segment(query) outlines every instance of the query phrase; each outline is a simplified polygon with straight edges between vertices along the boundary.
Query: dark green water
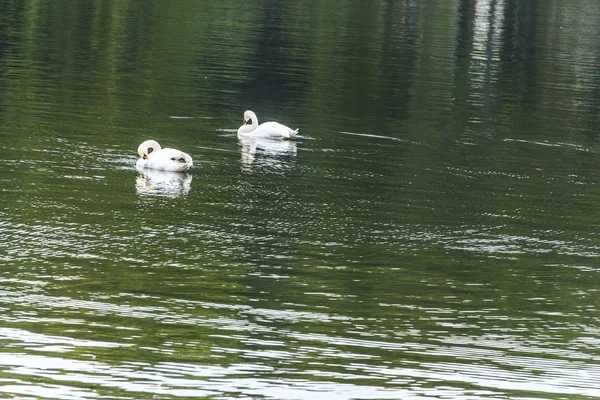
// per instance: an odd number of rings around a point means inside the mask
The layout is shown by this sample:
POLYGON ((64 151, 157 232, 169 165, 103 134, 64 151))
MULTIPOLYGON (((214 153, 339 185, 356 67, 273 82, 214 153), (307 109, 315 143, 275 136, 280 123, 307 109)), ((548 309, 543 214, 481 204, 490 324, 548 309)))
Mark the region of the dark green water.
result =
POLYGON ((580 0, 322 1, 178 2, 0 2, 0 397, 30 399, 251 399, 586 399, 600 396, 600 136, 600 2, 580 0), (136 147, 147 138, 188 152, 196 163, 187 175, 135 171, 136 147), (253 109, 262 121, 275 120, 301 130, 294 143, 239 143, 236 134, 245 109, 253 109))

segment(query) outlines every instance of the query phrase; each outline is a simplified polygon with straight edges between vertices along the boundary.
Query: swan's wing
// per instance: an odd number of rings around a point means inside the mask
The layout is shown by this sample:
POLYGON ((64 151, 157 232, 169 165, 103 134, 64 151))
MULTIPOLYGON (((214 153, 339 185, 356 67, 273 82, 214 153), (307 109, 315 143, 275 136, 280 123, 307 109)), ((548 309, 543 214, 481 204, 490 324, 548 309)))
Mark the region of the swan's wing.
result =
POLYGON ((298 129, 294 130, 284 125, 277 122, 267 122, 259 126, 261 129, 264 125, 265 137, 280 139, 282 138, 287 139, 291 138, 298 133, 298 129))
POLYGON ((169 160, 175 162, 184 163, 188 163, 192 162, 192 158, 186 153, 179 150, 168 148, 166 148, 161 150, 162 153, 161 156, 164 160, 169 160))
POLYGON ((184 171, 193 166, 193 162, 191 156, 179 150, 167 148, 164 148, 157 152, 150 153, 146 166, 148 168, 169 171, 184 171))

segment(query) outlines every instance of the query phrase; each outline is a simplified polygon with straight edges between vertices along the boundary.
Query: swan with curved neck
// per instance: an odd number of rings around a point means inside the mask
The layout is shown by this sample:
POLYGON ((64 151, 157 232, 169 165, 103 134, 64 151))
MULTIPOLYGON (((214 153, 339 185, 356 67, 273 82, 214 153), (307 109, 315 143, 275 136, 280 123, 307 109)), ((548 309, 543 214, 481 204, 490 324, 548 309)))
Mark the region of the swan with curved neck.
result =
POLYGON ((298 129, 292 129, 284 125, 277 122, 266 122, 259 125, 257 116, 253 111, 247 110, 244 112, 243 125, 239 128, 237 133, 239 138, 252 137, 258 137, 283 140, 291 139, 298 133, 298 129))
POLYGON ((193 161, 190 155, 179 150, 168 148, 163 148, 154 140, 145 140, 138 148, 138 153, 140 157, 137 161, 136 166, 139 168, 147 168, 168 171, 181 172, 186 171, 193 166, 193 161))

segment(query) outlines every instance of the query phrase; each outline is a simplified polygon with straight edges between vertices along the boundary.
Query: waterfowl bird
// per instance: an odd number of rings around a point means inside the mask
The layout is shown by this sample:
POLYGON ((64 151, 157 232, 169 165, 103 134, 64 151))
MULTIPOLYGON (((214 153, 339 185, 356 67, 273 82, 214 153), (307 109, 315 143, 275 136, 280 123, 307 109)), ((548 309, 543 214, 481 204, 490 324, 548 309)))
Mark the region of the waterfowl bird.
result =
POLYGON ((266 122, 259 125, 257 115, 252 111, 248 110, 244 112, 243 125, 237 130, 238 138, 247 137, 249 136, 283 140, 293 138, 298 133, 298 129, 294 130, 284 125, 277 122, 266 122))
POLYGON ((147 168, 168 171, 181 172, 187 170, 194 165, 191 156, 179 150, 168 148, 161 148, 160 144, 153 140, 145 140, 138 148, 138 153, 141 157, 137 161, 136 166, 139 168, 147 168))

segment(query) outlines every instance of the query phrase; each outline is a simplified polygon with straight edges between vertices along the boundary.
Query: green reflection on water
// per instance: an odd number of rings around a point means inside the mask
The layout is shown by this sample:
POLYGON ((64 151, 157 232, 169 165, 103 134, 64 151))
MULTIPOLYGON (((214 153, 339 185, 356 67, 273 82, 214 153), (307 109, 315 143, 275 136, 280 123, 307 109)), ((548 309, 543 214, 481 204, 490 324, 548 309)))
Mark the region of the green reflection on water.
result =
MULTIPOLYGON (((585 10, 553 1, 543 7, 515 2, 416 2, 376 1, 259 3, 240 8, 235 2, 170 4, 127 2, 19 4, 0 2, 0 197, 3 327, 15 336, 3 338, 5 353, 50 356, 134 369, 167 363, 215 367, 246 363, 266 367, 263 372, 246 376, 344 382, 348 374, 357 385, 412 390, 439 386, 432 376, 452 364, 459 377, 439 379, 464 394, 482 387, 496 394, 561 398, 566 384, 543 389, 535 378, 560 375, 568 381, 575 374, 563 365, 594 359, 598 296, 596 213, 598 85, 597 7, 587 1, 585 10), (137 145, 148 137, 189 152, 196 159, 189 190, 158 197, 141 193, 135 184, 153 185, 134 169, 137 145), (246 108, 301 128, 295 153, 258 149, 254 157, 244 158, 234 133, 246 108), (491 371, 506 373, 504 385, 471 377, 491 371), (532 385, 514 390, 515 375, 532 385), (27 336, 27 332, 39 334, 48 347, 27 336)), ((102 396, 145 397, 134 389, 99 384, 92 388, 102 396)), ((21 376, 4 366, 1 377, 38 382, 33 374, 21 376)), ((592 377, 573 389, 574 394, 594 393, 592 377)))

